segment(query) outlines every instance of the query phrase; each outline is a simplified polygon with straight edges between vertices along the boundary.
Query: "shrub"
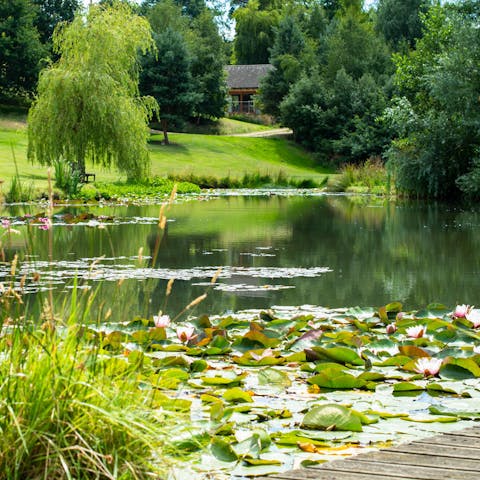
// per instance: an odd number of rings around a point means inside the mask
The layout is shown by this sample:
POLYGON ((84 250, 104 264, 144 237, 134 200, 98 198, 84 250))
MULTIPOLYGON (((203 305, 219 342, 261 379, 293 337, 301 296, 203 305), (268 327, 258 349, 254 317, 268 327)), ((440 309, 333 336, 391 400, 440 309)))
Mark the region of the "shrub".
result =
POLYGON ((358 165, 346 164, 341 168, 340 172, 328 186, 328 190, 336 192, 342 192, 353 191, 357 193, 390 193, 390 182, 389 173, 381 161, 378 157, 372 157, 363 164, 358 165))

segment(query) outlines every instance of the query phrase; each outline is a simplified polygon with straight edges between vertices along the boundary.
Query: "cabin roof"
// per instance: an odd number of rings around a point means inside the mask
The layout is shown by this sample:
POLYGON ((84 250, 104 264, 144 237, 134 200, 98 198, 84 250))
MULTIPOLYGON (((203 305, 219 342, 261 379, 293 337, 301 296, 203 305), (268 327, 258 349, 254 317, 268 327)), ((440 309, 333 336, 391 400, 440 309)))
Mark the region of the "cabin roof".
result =
POLYGON ((260 82, 274 67, 270 64, 256 64, 252 65, 226 65, 227 79, 227 85, 229 89, 258 89, 260 82))

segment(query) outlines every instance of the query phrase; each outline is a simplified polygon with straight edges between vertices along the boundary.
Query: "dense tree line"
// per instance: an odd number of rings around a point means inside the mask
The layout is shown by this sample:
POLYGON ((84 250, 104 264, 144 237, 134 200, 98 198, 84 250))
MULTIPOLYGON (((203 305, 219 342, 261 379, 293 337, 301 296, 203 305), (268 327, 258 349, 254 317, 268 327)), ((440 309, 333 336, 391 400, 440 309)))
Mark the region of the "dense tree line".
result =
MULTIPOLYGON (((151 53, 142 58, 143 70, 140 80, 140 94, 153 96, 160 105, 162 123, 166 127, 174 123, 178 124, 190 117, 200 118, 219 118, 224 112, 226 90, 224 74, 225 57, 223 39, 219 33, 214 10, 208 8, 204 0, 145 0, 141 5, 130 4, 131 11, 149 20, 157 48, 155 53, 151 53)), ((53 38, 55 27, 62 22, 71 22, 83 3, 79 0, 0 0, 0 103, 29 103, 35 95, 40 70, 51 62, 58 61, 58 54, 53 47, 53 38)), ((111 5, 130 2, 120 0, 101 0, 100 5, 111 5)))
MULTIPOLYGON (((145 0, 140 4, 130 4, 130 8, 149 22, 156 50, 140 58, 139 95, 153 97, 160 107, 160 121, 168 143, 167 130, 189 119, 217 118, 223 116, 226 90, 223 66, 228 62, 242 64, 271 63, 274 67, 262 82, 258 102, 264 111, 293 129, 296 140, 315 153, 319 162, 337 165, 348 162, 361 163, 372 157, 384 158, 394 173, 398 190, 411 195, 438 197, 480 196, 480 115, 478 66, 480 58, 479 0, 473 0, 378 0, 367 9, 362 0, 232 0, 228 4, 230 19, 236 23, 235 39, 223 39, 219 32, 219 15, 227 4, 218 0, 145 0)), ((61 22, 72 22, 80 0, 0 0, 0 104, 34 99, 40 68, 59 59, 52 42, 54 28, 61 22)), ((103 4, 130 3, 126 0, 101 0, 103 4)))
POLYGON ((478 65, 480 60, 480 31, 478 27, 480 8, 478 0, 439 2, 432 0, 378 0, 367 10, 362 0, 312 0, 283 2, 252 0, 246 2, 235 2, 237 30, 234 46, 234 58, 237 62, 256 63, 268 60, 275 67, 263 81, 258 101, 265 111, 293 129, 296 140, 314 152, 320 162, 338 165, 348 162, 360 163, 373 156, 384 159, 395 176, 398 190, 409 195, 439 198, 458 198, 462 196, 480 196, 480 114, 478 65))

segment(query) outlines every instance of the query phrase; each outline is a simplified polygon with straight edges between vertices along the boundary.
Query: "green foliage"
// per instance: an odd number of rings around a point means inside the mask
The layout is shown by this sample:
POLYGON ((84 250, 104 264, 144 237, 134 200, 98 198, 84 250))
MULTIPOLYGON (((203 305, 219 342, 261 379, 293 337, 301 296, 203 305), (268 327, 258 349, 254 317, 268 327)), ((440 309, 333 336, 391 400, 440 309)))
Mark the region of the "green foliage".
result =
POLYGON ((81 4, 80 0, 32 0, 32 2, 37 8, 37 14, 35 24, 40 35, 40 39, 43 44, 51 44, 55 27, 62 22, 69 22, 73 20, 75 12, 80 8, 81 4))
POLYGON ((55 180, 55 186, 59 188, 65 192, 69 197, 74 197, 78 195, 80 191, 81 187, 82 173, 78 170, 72 167, 69 163, 62 160, 56 160, 54 164, 55 180))
POLYGON ((379 194, 386 194, 390 193, 390 175, 379 158, 371 158, 364 163, 359 165, 351 164, 347 164, 342 166, 338 175, 334 177, 333 181, 328 184, 328 190, 338 192, 372 193, 379 194))
POLYGON ((2 433, 0 441, 0 468, 4 479, 17 480, 28 478, 83 479, 95 478, 109 480, 124 478, 147 479, 154 471, 158 476, 167 466, 160 453, 164 448, 166 416, 153 411, 148 405, 150 395, 144 391, 140 396, 136 386, 136 374, 125 361, 123 370, 109 372, 102 364, 98 343, 90 345, 80 326, 73 322, 81 320, 73 313, 69 327, 56 330, 52 325, 43 330, 33 325, 15 325, 8 331, 4 331, 0 343, 3 354, 0 364, 0 426, 2 433))
POLYGON ((40 61, 47 51, 41 43, 38 31, 35 26, 36 12, 30 0, 0 0, 0 101, 20 103, 31 97, 37 82, 40 61))
POLYGON ((474 183, 477 176, 477 154, 480 143, 478 128, 480 109, 478 102, 478 90, 480 86, 480 78, 476 69, 472 68, 480 59, 480 36, 475 21, 440 7, 434 7, 425 21, 425 35, 417 44, 417 51, 410 56, 398 57, 396 80, 406 98, 399 102, 386 112, 389 119, 397 127, 398 135, 389 152, 389 156, 395 169, 397 188, 407 194, 441 198, 456 198, 460 191, 468 195, 478 195, 474 183))
POLYGON ((229 176, 219 178, 214 176, 199 175, 191 174, 170 175, 170 178, 175 181, 192 183, 202 188, 215 188, 219 189, 226 188, 248 188, 271 187, 315 188, 320 186, 314 179, 303 179, 299 180, 288 178, 283 171, 279 171, 277 175, 273 176, 267 173, 256 172, 250 173, 245 173, 242 178, 237 178, 229 176))
POLYGON ((132 178, 140 178, 148 172, 149 161, 146 143, 148 132, 145 124, 155 107, 153 99, 140 98, 138 92, 138 50, 145 51, 154 48, 148 21, 132 14, 128 6, 120 3, 113 7, 91 7, 86 17, 78 13, 72 23, 56 30, 54 37, 54 49, 61 56, 58 62, 41 72, 38 90, 38 96, 29 113, 29 158, 43 164, 50 165, 62 159, 75 164, 77 169, 84 172, 86 160, 108 166, 112 164, 132 178))
POLYGON ((379 0, 377 7, 377 11, 376 26, 377 30, 383 34, 387 42, 393 49, 397 51, 402 49, 405 44, 411 49, 415 46, 416 39, 421 38, 422 34, 422 28, 421 15, 425 13, 432 4, 432 0, 379 0))
POLYGON ((140 80, 140 91, 145 95, 149 95, 156 100, 160 108, 160 117, 165 143, 168 144, 168 127, 170 123, 181 124, 193 113, 194 106, 200 98, 200 94, 195 91, 195 85, 192 79, 190 68, 190 59, 183 36, 177 31, 168 28, 162 32, 154 33, 155 44, 160 55, 150 54, 143 59, 143 68, 140 80))
POLYGON ((376 79, 388 73, 390 66, 389 52, 385 44, 379 36, 375 33, 373 25, 366 15, 354 7, 350 7, 333 24, 333 29, 326 39, 325 54, 326 65, 325 70, 326 79, 333 81, 340 69, 344 69, 346 73, 356 80, 367 73, 376 79))
POLYGON ((368 73, 356 80, 341 69, 331 84, 322 75, 317 72, 303 78, 293 86, 289 94, 281 104, 282 122, 294 130, 295 138, 309 149, 318 152, 325 162, 342 163, 346 161, 360 162, 372 155, 379 155, 389 139, 389 133, 385 126, 377 121, 377 117, 381 114, 386 105, 386 92, 368 73))
POLYGON ((269 72, 261 84, 259 99, 262 105, 262 110, 267 113, 277 117, 280 113, 279 108, 281 101, 288 93, 291 85, 299 78, 301 73, 306 66, 302 60, 302 54, 305 47, 305 38, 295 17, 287 16, 281 20, 279 26, 275 30, 275 40, 272 48, 270 61, 275 68, 269 72))
POLYGON ((263 64, 268 63, 269 57, 269 49, 273 46, 274 28, 278 23, 279 17, 277 10, 262 10, 259 4, 258 0, 252 0, 244 7, 240 8, 235 12, 234 17, 236 21, 236 33, 234 45, 235 64, 263 64))
POLYGON ((192 35, 190 36, 191 72, 193 79, 195 93, 201 95, 194 105, 194 114, 197 118, 201 117, 208 118, 222 118, 225 111, 227 90, 224 71, 225 59, 223 52, 223 41, 219 34, 213 14, 206 9, 195 18, 192 24, 192 35))
MULTIPOLYGON (((95 183, 95 199, 113 199, 159 197, 164 197, 172 192, 176 184, 178 194, 195 193, 200 193, 200 188, 192 182, 160 177, 153 177, 152 179, 139 183, 116 183, 112 184, 100 183, 95 183)), ((79 196, 83 195, 85 186, 79 196)))

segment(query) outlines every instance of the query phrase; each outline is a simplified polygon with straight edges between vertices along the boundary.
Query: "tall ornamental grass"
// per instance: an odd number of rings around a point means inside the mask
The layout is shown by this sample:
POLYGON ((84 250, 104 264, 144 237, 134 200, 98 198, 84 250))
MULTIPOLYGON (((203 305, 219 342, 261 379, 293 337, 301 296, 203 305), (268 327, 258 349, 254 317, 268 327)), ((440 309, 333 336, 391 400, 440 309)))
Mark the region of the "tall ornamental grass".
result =
MULTIPOLYGON (((3 318, 0 340, 0 477, 5 480, 76 479, 128 479, 165 478, 169 467, 162 453, 165 448, 165 433, 169 420, 162 411, 153 409, 151 393, 139 390, 135 366, 122 361, 123 368, 113 369, 99 345, 87 338, 88 332, 78 323, 77 312, 82 310, 74 307, 67 326, 62 327, 52 322, 50 315, 42 326, 34 326, 27 311, 21 319, 3 318)), ((22 301, 17 295, 13 300, 22 301)))

